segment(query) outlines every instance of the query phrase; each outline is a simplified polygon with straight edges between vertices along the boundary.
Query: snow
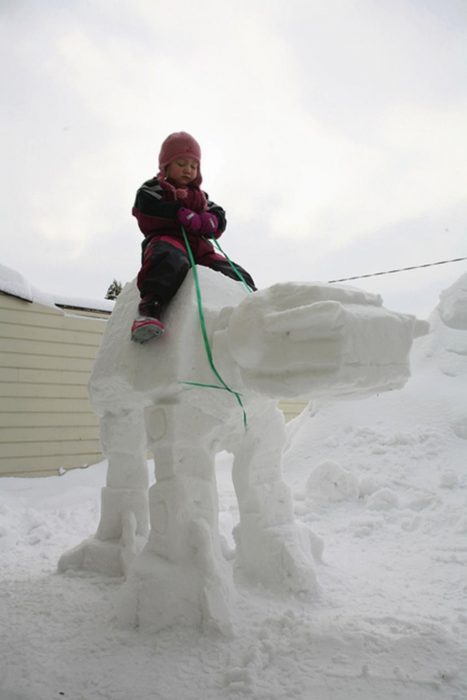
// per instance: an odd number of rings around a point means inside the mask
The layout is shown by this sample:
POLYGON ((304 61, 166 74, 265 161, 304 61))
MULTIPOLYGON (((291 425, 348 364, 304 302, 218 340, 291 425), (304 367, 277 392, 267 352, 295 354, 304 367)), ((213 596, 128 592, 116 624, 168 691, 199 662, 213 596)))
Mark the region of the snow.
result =
MULTIPOLYGON (((45 479, 3 479, 0 500, 0 557, 3 578, 0 596, 1 642, 0 696, 2 700, 120 700, 258 698, 270 700, 375 700, 430 700, 436 698, 463 700, 467 697, 467 608, 466 604, 467 530, 467 331, 462 300, 467 283, 467 274, 445 293, 431 318, 432 331, 415 341, 411 357, 411 376, 403 388, 340 402, 334 398, 313 400, 305 411, 288 426, 282 477, 291 491, 295 523, 315 533, 314 568, 319 589, 310 597, 272 590, 241 573, 236 578, 230 630, 226 633, 179 624, 156 631, 128 626, 121 617, 123 578, 79 569, 57 573, 57 562, 64 552, 79 544, 100 526, 99 490, 106 485, 107 463, 45 479)), ((232 457, 223 451, 216 458, 219 521, 224 559, 231 562, 235 543, 231 533, 240 517, 232 480, 232 457)), ((135 522, 125 522, 128 548, 134 543, 135 522)), ((189 580, 183 582, 189 594, 189 580)))
POLYGON ((19 273, 3 265, 0 265, 0 290, 12 295, 31 302, 33 299, 32 290, 31 286, 25 278, 19 273))
POLYGON ((467 330, 467 278, 464 274, 448 289, 442 292, 438 309, 440 317, 448 327, 463 330, 467 330))

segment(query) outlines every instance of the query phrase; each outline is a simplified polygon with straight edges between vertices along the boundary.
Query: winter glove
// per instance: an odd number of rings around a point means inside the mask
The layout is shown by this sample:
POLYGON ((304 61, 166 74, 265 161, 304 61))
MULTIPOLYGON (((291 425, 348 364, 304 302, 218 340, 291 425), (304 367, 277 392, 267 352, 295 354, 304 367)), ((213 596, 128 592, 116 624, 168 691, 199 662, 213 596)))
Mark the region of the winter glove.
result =
POLYGON ((196 234, 200 234, 201 224, 201 215, 200 215, 189 209, 185 208, 180 208, 177 213, 177 218, 179 222, 183 227, 187 233, 196 234))
POLYGON ((219 223, 218 218, 215 214, 204 212, 200 216, 201 223, 200 230, 200 234, 211 237, 216 235, 218 228, 219 223))

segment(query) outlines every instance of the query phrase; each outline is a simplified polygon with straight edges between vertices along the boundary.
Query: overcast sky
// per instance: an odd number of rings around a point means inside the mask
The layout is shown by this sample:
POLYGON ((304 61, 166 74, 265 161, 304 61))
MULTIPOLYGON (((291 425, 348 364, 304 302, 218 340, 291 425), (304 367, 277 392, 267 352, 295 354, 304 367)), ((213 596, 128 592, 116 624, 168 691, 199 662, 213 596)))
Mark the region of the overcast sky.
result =
MULTIPOLYGON (((327 280, 467 255, 467 1, 455 0, 201 0, 0 0, 0 66, 3 104, 0 113, 2 234, 0 238, 0 263, 21 272, 37 288, 70 296, 102 298, 114 277, 126 283, 138 272, 141 237, 131 210, 137 186, 157 172, 157 156, 161 142, 171 131, 188 130, 202 144, 204 188, 228 213, 228 228, 221 241, 226 252, 250 271, 260 287, 284 280, 327 280)), ((440 292, 467 270, 466 262, 351 283, 382 294, 387 307, 426 316, 436 304, 440 292)))

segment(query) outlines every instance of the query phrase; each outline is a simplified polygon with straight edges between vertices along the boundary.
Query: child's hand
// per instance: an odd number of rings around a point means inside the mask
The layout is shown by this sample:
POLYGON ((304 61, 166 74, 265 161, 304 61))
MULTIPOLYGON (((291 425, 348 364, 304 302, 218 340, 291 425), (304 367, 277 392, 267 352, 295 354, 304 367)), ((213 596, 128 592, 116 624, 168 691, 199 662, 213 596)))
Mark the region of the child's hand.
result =
POLYGON ((218 230, 218 219, 216 215, 208 212, 204 212, 200 215, 201 223, 200 230, 200 234, 208 236, 215 236, 218 230))
POLYGON ((195 234, 199 234, 201 229, 201 215, 200 215, 189 209, 185 208, 180 208, 177 213, 177 218, 179 222, 184 228, 188 233, 195 234))

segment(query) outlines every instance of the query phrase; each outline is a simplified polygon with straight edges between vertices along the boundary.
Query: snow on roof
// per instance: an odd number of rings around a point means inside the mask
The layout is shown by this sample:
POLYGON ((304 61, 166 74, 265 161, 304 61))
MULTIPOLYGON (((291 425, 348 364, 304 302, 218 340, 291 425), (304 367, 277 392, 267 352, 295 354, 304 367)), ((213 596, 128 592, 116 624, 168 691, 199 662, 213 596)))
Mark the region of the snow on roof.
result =
POLYGON ((32 302, 33 300, 32 288, 25 278, 19 273, 12 269, 2 265, 0 265, 0 290, 7 294, 14 296, 27 301, 32 302))
POLYGON ((0 265, 0 292, 10 295, 25 301, 38 303, 43 305, 71 309, 76 309, 102 311, 109 312, 113 311, 114 301, 105 299, 93 299, 81 297, 66 296, 59 294, 52 294, 43 292, 30 284, 22 274, 4 265, 0 265))

